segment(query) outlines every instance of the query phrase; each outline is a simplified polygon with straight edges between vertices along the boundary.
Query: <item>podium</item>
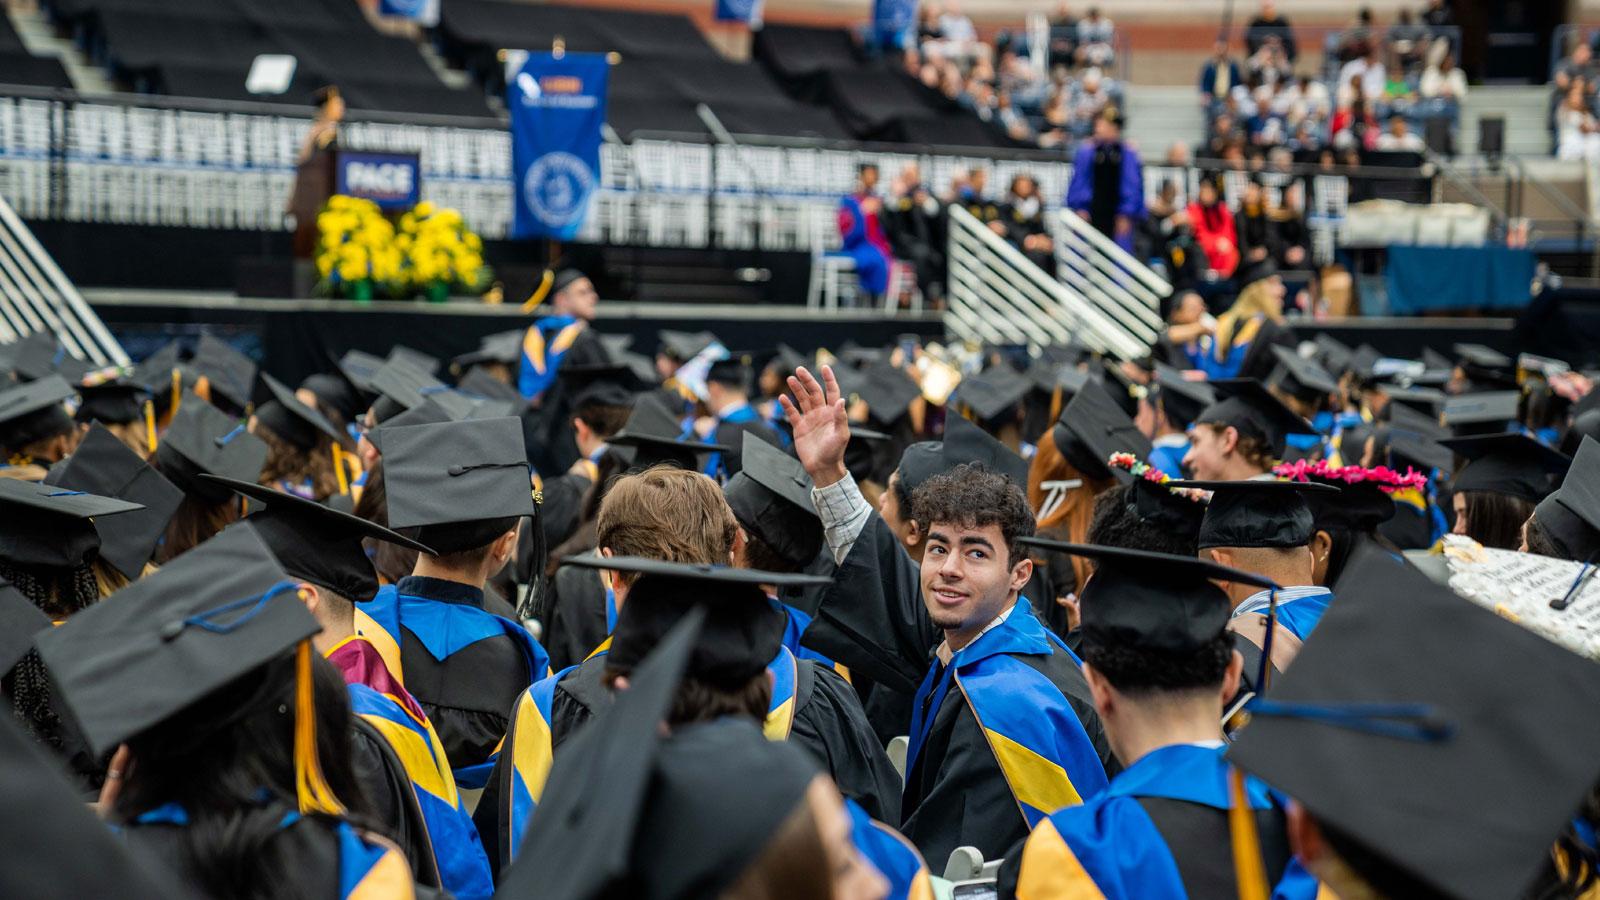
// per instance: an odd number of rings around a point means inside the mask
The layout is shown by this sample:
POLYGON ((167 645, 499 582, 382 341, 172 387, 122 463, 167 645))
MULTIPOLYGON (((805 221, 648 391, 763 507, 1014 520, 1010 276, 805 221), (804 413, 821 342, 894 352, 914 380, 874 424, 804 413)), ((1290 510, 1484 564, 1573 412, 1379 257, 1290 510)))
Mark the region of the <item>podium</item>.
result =
POLYGON ((332 146, 316 150, 298 168, 289 210, 296 217, 294 256, 298 259, 310 259, 315 255, 318 239, 316 216, 332 195, 341 194, 371 200, 387 213, 398 213, 410 208, 420 200, 421 174, 419 153, 351 149, 332 146))

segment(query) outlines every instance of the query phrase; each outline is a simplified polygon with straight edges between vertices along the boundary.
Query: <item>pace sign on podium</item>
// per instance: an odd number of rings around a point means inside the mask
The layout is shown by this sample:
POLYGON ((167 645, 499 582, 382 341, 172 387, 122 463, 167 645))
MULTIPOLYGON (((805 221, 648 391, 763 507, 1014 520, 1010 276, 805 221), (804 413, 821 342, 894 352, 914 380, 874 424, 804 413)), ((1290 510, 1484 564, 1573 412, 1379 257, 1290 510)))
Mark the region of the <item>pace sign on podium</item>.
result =
POLYGON ((420 202, 420 157, 415 153, 344 150, 336 151, 334 163, 334 193, 371 200, 386 212, 403 212, 420 202))

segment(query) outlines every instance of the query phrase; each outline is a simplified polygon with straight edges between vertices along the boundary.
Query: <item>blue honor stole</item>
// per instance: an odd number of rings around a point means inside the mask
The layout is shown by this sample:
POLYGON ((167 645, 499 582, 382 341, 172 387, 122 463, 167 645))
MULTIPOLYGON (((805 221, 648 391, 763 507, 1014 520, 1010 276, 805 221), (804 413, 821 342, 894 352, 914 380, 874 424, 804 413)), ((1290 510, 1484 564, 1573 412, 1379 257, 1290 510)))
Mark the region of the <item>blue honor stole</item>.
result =
POLYGON ((949 666, 931 666, 915 697, 906 772, 911 772, 952 683, 961 691, 1030 829, 1056 809, 1080 804, 1106 787, 1107 779, 1102 762, 1065 695, 1046 676, 1017 657, 1070 652, 1038 622, 1027 599, 1021 597, 1005 620, 953 655, 949 666))
POLYGON ((525 332, 516 386, 524 398, 531 400, 538 398, 554 383, 563 357, 584 329, 584 323, 572 316, 546 316, 535 321, 525 332))

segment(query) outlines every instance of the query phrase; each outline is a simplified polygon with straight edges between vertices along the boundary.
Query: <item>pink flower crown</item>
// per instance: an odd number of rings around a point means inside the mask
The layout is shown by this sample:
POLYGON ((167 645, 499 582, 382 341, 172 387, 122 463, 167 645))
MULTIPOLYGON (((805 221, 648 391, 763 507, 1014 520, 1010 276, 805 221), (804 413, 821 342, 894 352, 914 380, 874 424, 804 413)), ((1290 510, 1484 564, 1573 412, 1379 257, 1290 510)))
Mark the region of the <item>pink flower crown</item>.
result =
POLYGON ((1330 482, 1343 482, 1347 484, 1372 483, 1385 492, 1391 493, 1408 488, 1422 489, 1426 484, 1426 475, 1410 467, 1403 473, 1385 466, 1370 468, 1357 465, 1345 466, 1330 466, 1326 460, 1309 461, 1302 460, 1290 463, 1281 463, 1273 469, 1275 475, 1290 480, 1306 482, 1313 478, 1330 482))
MULTIPOLYGON (((1140 459, 1133 453, 1124 451, 1111 454, 1107 463, 1113 468, 1130 472, 1137 478, 1157 484, 1164 485, 1173 480, 1164 472, 1140 459)), ((1177 488, 1167 488, 1173 494, 1194 501, 1204 500, 1206 492, 1197 489, 1177 488)))

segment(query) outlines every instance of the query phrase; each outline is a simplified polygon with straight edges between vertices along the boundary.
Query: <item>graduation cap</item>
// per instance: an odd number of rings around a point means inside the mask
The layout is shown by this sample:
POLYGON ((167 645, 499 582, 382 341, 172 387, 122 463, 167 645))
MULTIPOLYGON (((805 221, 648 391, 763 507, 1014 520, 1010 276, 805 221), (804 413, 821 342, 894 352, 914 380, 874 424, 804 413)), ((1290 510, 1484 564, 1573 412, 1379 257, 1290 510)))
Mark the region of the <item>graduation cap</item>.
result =
POLYGON ((857 378, 851 379, 853 389, 846 391, 841 383, 841 391, 847 395, 853 394, 867 405, 868 420, 887 428, 893 426, 908 414, 911 404, 922 395, 922 390, 912 378, 900 369, 886 363, 878 363, 867 366, 860 371, 857 378))
POLYGON ((169 393, 174 370, 182 369, 181 342, 173 339, 136 365, 130 379, 155 394, 169 393))
POLYGON ((853 424, 850 428, 850 436, 845 451, 845 465, 848 472, 859 482, 885 477, 880 470, 880 447, 885 447, 892 439, 889 435, 853 424))
MULTIPOLYGON (((993 437, 976 424, 958 416, 947 419, 939 454, 942 460, 942 469, 932 474, 941 474, 963 464, 979 464, 991 471, 1007 476, 1013 483, 1025 489, 1028 477, 1028 463, 1015 452, 993 437)), ((902 481, 906 477, 902 471, 902 481)))
POLYGON ((480 345, 477 349, 457 356, 451 361, 451 370, 459 374, 474 366, 485 363, 495 363, 509 365, 519 363, 521 359, 525 334, 525 329, 516 329, 488 335, 480 339, 480 345))
MULTIPOLYGON (((308 653, 308 639, 322 629, 295 593, 295 585, 249 526, 235 526, 214 537, 36 639, 39 655, 52 676, 60 698, 74 715, 93 754, 99 757, 295 648, 308 653), (136 686, 137 702, 130 702, 130 685, 136 686)), ((306 760, 296 753, 297 776, 308 776, 312 803, 302 797, 302 811, 327 810, 324 784, 313 751, 306 760)), ((309 703, 295 703, 294 718, 297 743, 308 739, 315 748, 315 712, 309 703)), ((309 684, 301 686, 303 697, 312 693, 309 684)))
POLYGON ((355 421, 369 406, 367 398, 357 384, 347 375, 337 367, 331 372, 322 372, 309 375, 301 382, 300 389, 308 391, 347 422, 355 421))
POLYGON ((1506 426, 1517 420, 1521 395, 1519 391, 1498 391, 1458 395, 1447 398, 1443 413, 1443 423, 1459 435, 1488 432, 1493 433, 1505 430, 1506 426))
POLYGON ((1538 504, 1534 516, 1547 535, 1565 552, 1566 558, 1586 562, 1594 561, 1600 554, 1600 441, 1585 434, 1561 487, 1538 504))
POLYGON ((723 493, 736 518, 743 527, 797 568, 808 565, 821 552, 823 531, 811 497, 813 484, 798 460, 749 432, 744 432, 741 453, 743 468, 724 485, 723 493))
POLYGON ((1406 388, 1386 387, 1384 392, 1392 403, 1398 403, 1431 417, 1436 421, 1447 400, 1446 395, 1440 390, 1429 388, 1406 388))
POLYGON ((607 440, 610 445, 634 448, 633 468, 643 469, 655 464, 668 463, 691 471, 698 469, 697 454, 713 452, 729 452, 731 448, 717 444, 710 444, 683 438, 684 430, 677 417, 654 396, 646 395, 638 398, 622 430, 607 440))
POLYGON ((503 520, 537 515, 520 420, 507 417, 412 426, 386 429, 383 439, 384 469, 389 528, 417 530, 413 537, 442 555, 482 547, 504 532, 503 520))
POLYGON ((1115 644, 1133 645, 1174 654, 1195 652, 1209 645, 1226 633, 1233 606, 1227 594, 1212 580, 1242 583, 1270 589, 1277 585, 1263 576, 1193 557, 1026 537, 1018 539, 1020 544, 1092 559, 1097 563, 1093 574, 1079 593, 1084 637, 1115 644))
POLYGON ((369 429, 365 437, 381 454, 383 437, 390 429, 421 425, 437 424, 457 421, 446 409, 431 399, 425 399, 421 405, 404 411, 387 420, 383 424, 369 429))
POLYGON ((1118 408, 1131 418, 1138 415, 1140 401, 1148 395, 1148 388, 1132 379, 1123 371, 1119 362, 1109 359, 1101 359, 1102 377, 1093 380, 1097 381, 1118 408))
POLYGON ((1486 385, 1513 386, 1517 385, 1515 360, 1485 345, 1474 343, 1458 343, 1452 346, 1461 367, 1471 382, 1486 385))
POLYGON ((312 451, 317 447, 321 438, 326 437, 336 445, 348 441, 348 436, 318 411, 299 400, 289 388, 267 373, 262 373, 261 377, 273 398, 259 407, 253 412, 257 419, 279 436, 302 451, 312 451))
POLYGON ((94 521, 99 538, 99 556, 129 579, 140 578, 183 499, 184 492, 105 428, 96 425, 91 427, 72 455, 51 470, 43 482, 63 490, 76 491, 130 502, 143 507, 94 521))
POLYGON ((420 405, 430 397, 436 398, 450 390, 430 374, 405 360, 389 360, 373 373, 368 382, 369 387, 378 397, 372 408, 375 420, 381 423, 403 411, 420 405))
POLYGON ((1113 469, 1108 462, 1113 453, 1129 452, 1141 459, 1147 458, 1151 450, 1151 443, 1122 409, 1103 391, 1083 390, 1073 396, 1052 431, 1057 448, 1066 460, 1087 479, 1103 480, 1122 475, 1122 471, 1113 469))
POLYGON ((1454 363, 1447 357, 1430 347, 1424 346, 1421 351, 1421 360, 1427 370, 1443 370, 1447 372, 1454 368, 1454 363))
POLYGON ((1277 266, 1270 255, 1257 261, 1241 266, 1235 277, 1241 293, 1255 283, 1280 274, 1277 266))
POLYGON ((1156 401, 1161 407, 1172 425, 1179 428, 1187 428, 1199 415, 1202 410, 1216 402, 1216 394, 1206 382, 1185 379, 1179 370, 1158 362, 1156 366, 1156 401))
MULTIPOLYGON (((1275 683, 1272 699, 1246 707, 1252 719, 1228 753, 1228 760, 1293 798, 1320 824, 1440 895, 1465 898, 1520 897, 1548 860, 1552 844, 1596 783, 1594 748, 1600 739, 1600 666, 1456 595, 1375 547, 1360 547, 1335 588, 1339 602, 1330 607, 1292 665, 1275 683)), ((1370 878, 1362 858, 1346 858, 1358 875, 1370 878)), ((1406 896, 1406 886, 1391 885, 1386 895, 1406 896)))
POLYGON ((34 636, 51 628, 53 623, 49 616, 19 591, 7 582, 0 580, 0 677, 9 673, 33 647, 34 636))
MULTIPOLYGON (((659 383, 660 377, 651 358, 640 353, 632 352, 633 339, 631 335, 599 334, 600 345, 604 350, 610 365, 619 366, 626 369, 642 385, 651 385, 659 383)), ((563 377, 570 375, 576 367, 570 363, 564 363, 559 374, 563 377)))
POLYGON ((226 342, 208 333, 202 333, 190 365, 197 375, 206 377, 214 400, 219 399, 227 401, 237 411, 243 411, 251 406, 257 367, 250 358, 226 342))
POLYGON ((474 398, 512 404, 513 408, 524 403, 525 399, 517 389, 480 368, 473 368, 457 381, 456 389, 458 393, 474 398))
POLYGON ((442 364, 438 358, 404 345, 396 344, 391 349, 386 358, 386 362, 401 361, 421 371, 430 376, 436 375, 440 369, 442 364))
POLYGON ((81 400, 73 418, 80 423, 98 422, 121 425, 145 421, 145 405, 151 392, 135 382, 120 379, 96 384, 79 386, 77 390, 81 400))
POLYGON ((161 473, 184 491, 212 504, 222 504, 230 498, 232 492, 197 478, 202 473, 252 481, 258 478, 268 456, 268 447, 261 439, 247 432, 244 425, 225 413, 190 394, 185 399, 159 445, 155 455, 156 464, 161 473))
POLYGON ((287 575, 317 585, 354 602, 370 601, 381 587, 371 561, 362 540, 369 538, 434 556, 435 550, 376 523, 332 509, 316 501, 281 492, 259 484, 211 476, 201 476, 266 506, 243 519, 271 551, 287 575))
POLYGON ((1320 333, 1312 340, 1317 350, 1316 356, 1322 367, 1327 371, 1335 375, 1341 375, 1349 369, 1353 354, 1352 349, 1326 333, 1320 333))
POLYGON ((574 411, 589 407, 601 406, 618 407, 632 407, 635 401, 635 392, 627 388, 621 382, 607 378, 598 378, 586 384, 574 392, 572 404, 574 411))
POLYGON ((1536 503, 1544 499, 1567 472, 1571 458, 1521 433, 1509 432, 1498 434, 1455 438, 1438 441, 1441 445, 1468 459, 1467 463, 1456 475, 1451 484, 1455 492, 1481 491, 1505 495, 1536 503))
POLYGON ((1030 379, 1017 372, 1009 364, 1001 364, 979 374, 965 378, 957 388, 953 397, 954 402, 970 408, 980 422, 994 422, 1016 407, 1035 385, 1030 379))
POLYGON ((1279 465, 1274 472, 1280 476, 1295 481, 1327 485, 1338 489, 1336 493, 1314 492, 1305 494, 1304 499, 1312 514, 1315 528, 1322 530, 1339 529, 1355 532, 1370 532, 1395 515, 1395 505, 1390 492, 1402 486, 1399 474, 1356 466, 1332 467, 1322 463, 1308 465, 1296 463, 1279 465))
POLYGON ((1339 388, 1336 379, 1316 363, 1299 355, 1296 351, 1274 344, 1271 349, 1279 364, 1268 377, 1267 386, 1277 388, 1303 402, 1313 402, 1323 406, 1329 396, 1337 393, 1339 388))
POLYGON ((707 370, 706 381, 736 388, 741 391, 748 391, 752 375, 751 356, 747 353, 731 353, 728 357, 711 362, 707 370))
POLYGON ((661 354, 683 362, 689 361, 714 344, 719 343, 718 337, 708 331, 704 331, 692 333, 667 329, 661 329, 658 333, 661 354))
POLYGON ((0 449, 19 450, 38 440, 75 431, 77 426, 62 404, 77 393, 60 375, 50 374, 42 378, 0 391, 0 449))
POLYGON ((627 602, 620 607, 607 660, 607 666, 627 672, 637 665, 691 609, 704 609, 706 618, 689 658, 687 674, 734 688, 763 672, 781 648, 786 624, 784 615, 771 604, 762 586, 799 587, 827 585, 831 580, 829 576, 771 572, 726 566, 672 562, 636 557, 607 557, 587 554, 565 558, 563 564, 639 576, 628 587, 627 602))
POLYGON ((1128 487, 1125 499, 1127 510, 1139 521, 1175 534, 1188 536, 1192 541, 1198 534, 1207 508, 1197 492, 1176 490, 1169 487, 1172 481, 1161 474, 1146 462, 1130 453, 1119 453, 1111 459, 1112 470, 1130 472, 1134 477, 1128 487))
POLYGON ((55 374, 72 383, 76 383, 92 370, 90 365, 67 352, 53 333, 46 331, 38 331, 28 334, 12 346, 12 367, 19 379, 25 381, 36 381, 55 374))
POLYGON ((1314 428, 1275 397, 1256 379, 1226 379, 1209 382, 1222 399, 1203 410, 1194 422, 1235 427, 1242 435, 1256 438, 1266 444, 1274 457, 1283 457, 1287 434, 1316 434, 1314 428))
POLYGON ((800 353, 785 343, 779 342, 764 368, 776 365, 781 373, 791 374, 800 367, 814 367, 814 361, 812 357, 800 353))
POLYGON ((1364 382, 1371 382, 1375 375, 1375 369, 1380 359, 1382 359, 1382 354, 1370 345, 1363 342, 1351 355, 1348 365, 1348 371, 1364 382))
POLYGON ((1196 481, 1168 481, 1169 487, 1202 489, 1212 492, 1198 537, 1198 550, 1220 547, 1241 548, 1290 548, 1306 546, 1313 536, 1314 520, 1305 496, 1316 493, 1339 493, 1339 488, 1324 484, 1267 480, 1229 481, 1196 481))
POLYGON ((338 361, 338 368, 342 375, 364 393, 375 394, 375 390, 370 387, 371 379, 386 361, 374 355, 363 351, 353 349, 346 352, 338 361))
POLYGON ((0 480, 0 559, 18 565, 65 569, 74 568, 88 562, 101 543, 95 523, 98 518, 142 509, 141 504, 35 482, 6 478, 0 480))

